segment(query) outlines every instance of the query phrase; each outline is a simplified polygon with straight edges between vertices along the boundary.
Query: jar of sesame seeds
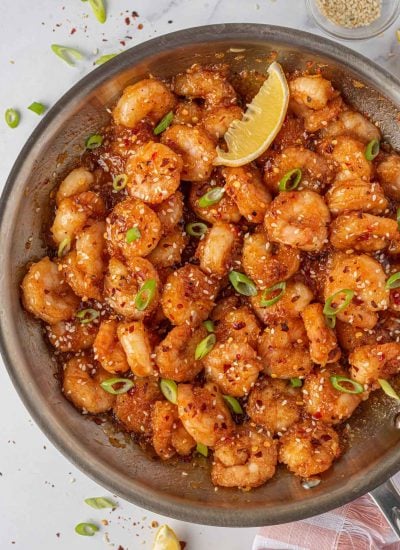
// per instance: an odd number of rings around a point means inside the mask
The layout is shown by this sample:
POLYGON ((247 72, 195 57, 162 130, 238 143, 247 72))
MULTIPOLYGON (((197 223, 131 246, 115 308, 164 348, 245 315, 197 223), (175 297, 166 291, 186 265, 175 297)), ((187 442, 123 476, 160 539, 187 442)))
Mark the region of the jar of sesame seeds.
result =
POLYGON ((308 11, 317 25, 327 33, 337 38, 348 40, 361 40, 370 38, 379 34, 389 27, 396 20, 400 13, 400 0, 305 0, 308 11))

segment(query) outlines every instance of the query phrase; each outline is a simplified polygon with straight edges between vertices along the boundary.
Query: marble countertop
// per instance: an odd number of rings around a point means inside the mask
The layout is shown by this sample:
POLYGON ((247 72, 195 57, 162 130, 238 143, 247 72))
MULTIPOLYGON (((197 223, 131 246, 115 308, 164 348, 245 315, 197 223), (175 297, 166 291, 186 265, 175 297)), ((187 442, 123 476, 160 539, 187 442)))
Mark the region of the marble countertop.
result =
MULTIPOLYGON (((0 22, 0 184, 1 188, 19 151, 38 121, 38 116, 25 109, 34 100, 50 106, 67 90, 93 68, 93 61, 101 55, 120 51, 153 37, 187 27, 224 22, 260 22, 287 26, 321 34, 307 15, 304 2, 300 0, 152 0, 108 0, 108 20, 101 26, 90 13, 88 4, 80 1, 30 0, 3 0, 0 22), (51 42, 77 47, 86 54, 86 59, 71 69, 50 51, 51 42), (3 122, 3 112, 10 107, 19 108, 23 115, 20 126, 11 131, 3 122), (137 18, 124 19, 134 10, 139 14, 137 18)), ((113 512, 93 511, 83 503, 84 498, 108 494, 103 489, 72 466, 51 444, 32 421, 13 388, 3 366, 0 361, 0 549, 30 550, 84 550, 121 547, 125 550, 150 549, 155 530, 151 522, 168 522, 187 543, 187 550, 200 550, 217 547, 221 550, 246 550, 251 548, 256 529, 224 529, 189 524, 157 516, 118 498, 119 508, 113 512), (75 524, 91 519, 109 521, 95 537, 79 537, 74 532, 75 524)), ((396 41, 395 24, 383 34, 364 42, 353 42, 346 44, 396 74, 400 74, 400 44, 396 41)))

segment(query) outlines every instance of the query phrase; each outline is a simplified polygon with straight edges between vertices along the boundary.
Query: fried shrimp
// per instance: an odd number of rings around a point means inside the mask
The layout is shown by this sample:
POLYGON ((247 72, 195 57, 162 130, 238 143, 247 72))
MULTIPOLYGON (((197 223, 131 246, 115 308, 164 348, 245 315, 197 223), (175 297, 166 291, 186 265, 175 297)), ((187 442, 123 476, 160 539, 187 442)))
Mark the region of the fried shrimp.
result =
POLYGON ((183 197, 182 192, 178 191, 161 203, 157 205, 153 205, 153 209, 156 213, 161 223, 161 227, 164 234, 169 233, 174 230, 182 218, 183 214, 183 197))
POLYGON ((379 180, 385 193, 393 200, 400 201, 400 156, 393 154, 385 157, 383 161, 378 164, 376 169, 379 180))
POLYGON ((338 171, 343 173, 343 179, 359 178, 365 181, 369 181, 372 173, 372 163, 365 157, 365 145, 363 142, 348 136, 339 136, 323 140, 317 150, 328 159, 334 162, 337 167, 338 171))
POLYGON ((389 342, 389 343, 366 345, 356 348, 349 356, 349 362, 351 366, 350 370, 351 378, 362 384, 366 388, 375 389, 380 386, 378 384, 378 379, 385 379, 389 378, 400 371, 400 343, 396 342, 389 342))
POLYGON ((234 105, 227 106, 221 105, 223 106, 218 106, 210 110, 205 110, 202 116, 202 124, 210 136, 217 141, 219 139, 224 136, 229 127, 234 120, 241 120, 243 116, 243 111, 241 107, 234 105))
POLYGON ((155 374, 153 352, 149 332, 142 321, 132 321, 125 323, 119 323, 117 327, 117 332, 118 338, 126 356, 126 360, 132 372, 137 376, 142 377, 151 376, 155 374))
POLYGON ((391 219, 371 215, 366 213, 358 212, 353 212, 348 214, 343 214, 337 217, 330 226, 330 242, 336 249, 343 250, 354 250, 366 252, 373 252, 387 248, 392 240, 396 237, 398 230, 397 222, 391 219))
POLYGON ((333 87, 331 82, 320 75, 309 75, 296 78, 289 82, 291 97, 296 102, 314 110, 319 110, 325 107, 329 101, 338 95, 338 94, 333 87))
POLYGON ((183 426, 179 419, 177 407, 166 401, 157 401, 154 405, 152 412, 152 443, 156 452, 163 460, 167 460, 177 453, 183 456, 190 454, 191 450, 195 447, 196 443, 183 426))
POLYGON ((313 362, 324 367, 328 363, 334 363, 340 359, 341 352, 337 342, 334 330, 327 325, 326 319, 323 313, 323 306, 319 303, 313 303, 304 308, 301 314, 310 344, 310 355, 313 362))
POLYGON ((339 136, 348 136, 361 141, 366 144, 375 139, 379 141, 381 137, 379 129, 364 116, 360 113, 349 110, 345 110, 339 114, 338 119, 332 122, 321 132, 323 137, 329 137, 333 138, 339 136))
POLYGON ((218 184, 214 179, 209 182, 192 184, 189 198, 190 206, 199 218, 213 224, 219 221, 229 222, 230 223, 237 223, 241 219, 241 215, 235 202, 229 195, 225 193, 225 188, 222 186, 223 191, 221 192, 222 196, 218 202, 202 207, 200 199, 220 186, 218 184))
POLYGON ((62 200, 90 190, 95 180, 93 174, 83 167, 79 167, 72 170, 61 183, 56 194, 56 202, 58 206, 62 200))
MULTIPOLYGON (((260 332, 260 328, 256 318, 251 309, 251 308, 245 305, 240 307, 232 307, 228 304, 226 309, 216 323, 215 332, 218 342, 244 342, 250 344, 251 347, 256 348, 260 332)), ((215 320, 215 309, 212 316, 215 320)))
POLYGON ((146 258, 157 268, 163 268, 170 267, 180 262, 183 251, 188 242, 187 236, 180 227, 176 227, 161 238, 156 247, 146 258))
POLYGON ((110 319, 102 322, 100 326, 96 337, 93 346, 95 357, 100 363, 104 370, 114 374, 119 373, 124 373, 130 369, 124 349, 118 337, 117 331, 118 327, 118 321, 110 319))
POLYGON ((387 208, 389 203, 385 196, 381 187, 378 183, 372 183, 366 182, 358 178, 339 180, 334 183, 325 196, 326 201, 329 209, 332 214, 339 214, 351 211, 356 211, 367 212, 373 214, 383 214, 387 208))
POLYGON ((214 276, 217 278, 221 278, 227 275, 237 256, 240 243, 240 230, 234 225, 223 222, 216 222, 207 232, 199 244, 196 252, 196 256, 200 262, 200 268, 206 273, 214 276))
POLYGON ((93 345, 99 327, 95 321, 87 324, 83 324, 76 318, 69 321, 62 321, 46 326, 47 337, 54 348, 62 352, 78 352, 82 350, 90 349, 93 345))

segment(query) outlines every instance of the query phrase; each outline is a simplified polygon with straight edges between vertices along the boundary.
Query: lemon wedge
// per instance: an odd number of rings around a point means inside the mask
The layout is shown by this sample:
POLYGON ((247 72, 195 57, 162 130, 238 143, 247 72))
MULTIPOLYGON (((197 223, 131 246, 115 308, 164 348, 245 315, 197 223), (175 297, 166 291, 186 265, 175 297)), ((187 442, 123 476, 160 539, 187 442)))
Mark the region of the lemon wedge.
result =
POLYGON ((224 136, 229 151, 224 151, 217 146, 217 157, 213 164, 235 167, 241 166, 251 162, 261 155, 271 144, 282 126, 287 111, 289 100, 289 88, 281 65, 274 61, 267 70, 269 76, 264 82, 257 94, 249 105, 242 119, 233 121, 224 136))
POLYGON ((168 525, 164 524, 159 528, 157 532, 152 550, 181 550, 181 546, 179 541, 175 533, 168 525))

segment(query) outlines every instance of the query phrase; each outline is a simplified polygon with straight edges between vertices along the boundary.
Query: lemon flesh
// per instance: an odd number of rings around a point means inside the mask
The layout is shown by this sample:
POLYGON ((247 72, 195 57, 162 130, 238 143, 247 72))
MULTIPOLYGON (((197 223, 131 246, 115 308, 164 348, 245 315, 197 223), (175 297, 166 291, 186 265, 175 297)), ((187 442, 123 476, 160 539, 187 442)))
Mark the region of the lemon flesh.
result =
POLYGON ((268 77, 264 82, 257 94, 249 105, 242 119, 233 121, 224 136, 228 148, 225 152, 217 146, 217 157, 213 164, 236 167, 241 166, 251 162, 261 155, 271 144, 281 128, 286 115, 289 101, 289 88, 281 65, 274 61, 268 68, 268 77))
POLYGON ((157 532, 152 550, 181 550, 181 546, 179 541, 174 531, 167 525, 161 525, 157 532))

